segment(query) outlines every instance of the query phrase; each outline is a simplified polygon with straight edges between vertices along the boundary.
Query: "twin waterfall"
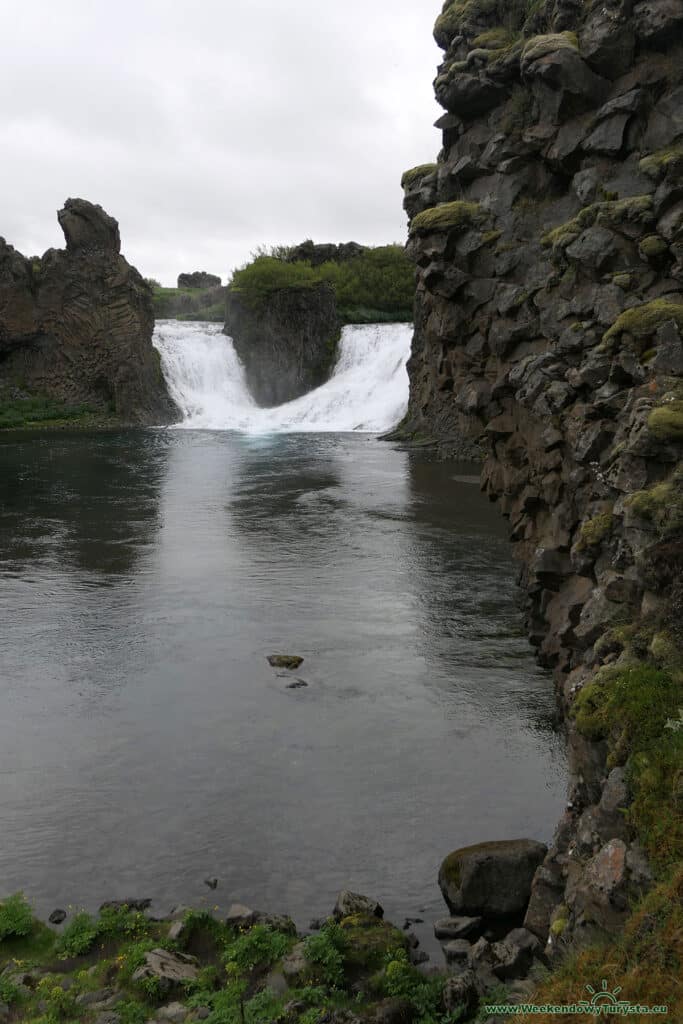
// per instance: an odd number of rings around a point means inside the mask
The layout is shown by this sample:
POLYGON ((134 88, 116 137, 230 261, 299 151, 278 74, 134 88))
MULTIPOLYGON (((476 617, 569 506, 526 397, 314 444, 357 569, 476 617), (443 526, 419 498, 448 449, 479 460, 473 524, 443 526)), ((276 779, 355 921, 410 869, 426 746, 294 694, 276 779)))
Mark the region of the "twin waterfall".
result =
POLYGON ((233 430, 247 433, 387 431, 398 423, 406 411, 408 400, 408 379, 406 369, 413 329, 411 324, 353 325, 345 327, 340 341, 338 361, 329 382, 293 401, 274 408, 261 408, 255 404, 246 387, 243 370, 230 339, 218 324, 161 320, 155 327, 154 343, 161 355, 162 367, 171 394, 185 416, 181 427, 190 429, 233 430))

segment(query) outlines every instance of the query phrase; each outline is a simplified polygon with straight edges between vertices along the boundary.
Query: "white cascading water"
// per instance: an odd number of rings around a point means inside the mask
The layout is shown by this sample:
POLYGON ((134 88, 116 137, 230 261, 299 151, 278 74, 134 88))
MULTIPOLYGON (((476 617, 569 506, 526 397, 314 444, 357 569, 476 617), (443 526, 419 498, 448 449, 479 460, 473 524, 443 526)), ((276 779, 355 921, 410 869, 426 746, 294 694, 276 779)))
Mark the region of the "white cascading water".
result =
POLYGON ((161 356, 162 368, 172 396, 185 416, 180 427, 194 429, 235 430, 247 433, 385 431, 397 424, 405 413, 408 401, 408 382, 406 363, 410 353, 412 326, 408 324, 353 325, 343 328, 338 361, 332 376, 326 384, 289 403, 266 409, 258 407, 247 390, 244 373, 230 338, 223 334, 220 325, 195 322, 161 321, 156 324, 154 343, 161 356))

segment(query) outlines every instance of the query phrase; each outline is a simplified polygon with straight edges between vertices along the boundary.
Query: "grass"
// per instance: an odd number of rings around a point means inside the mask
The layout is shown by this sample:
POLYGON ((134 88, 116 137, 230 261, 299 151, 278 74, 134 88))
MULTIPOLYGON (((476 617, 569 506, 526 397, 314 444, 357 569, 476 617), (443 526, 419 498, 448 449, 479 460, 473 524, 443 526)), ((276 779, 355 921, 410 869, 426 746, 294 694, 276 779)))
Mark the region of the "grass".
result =
POLYGON ((86 405, 71 406, 66 403, 43 397, 33 397, 22 399, 0 400, 0 429, 16 429, 28 427, 69 425, 73 423, 82 424, 88 421, 103 419, 103 415, 86 405))

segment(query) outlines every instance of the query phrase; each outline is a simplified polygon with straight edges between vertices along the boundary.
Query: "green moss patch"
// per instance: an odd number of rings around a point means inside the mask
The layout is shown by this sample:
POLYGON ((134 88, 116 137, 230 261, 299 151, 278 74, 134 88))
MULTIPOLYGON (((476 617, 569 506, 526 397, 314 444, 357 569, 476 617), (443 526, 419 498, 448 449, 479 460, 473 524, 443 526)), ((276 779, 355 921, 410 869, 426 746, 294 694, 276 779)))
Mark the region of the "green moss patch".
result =
POLYGON ((558 247, 565 248, 572 242, 586 229, 596 223, 616 227, 624 223, 645 223, 652 220, 653 200, 651 195, 641 195, 623 199, 607 200, 592 204, 584 208, 572 219, 547 232, 540 240, 544 247, 558 247))
POLYGON ((0 400, 0 429, 9 429, 30 428, 38 426, 52 426, 67 425, 72 423, 81 424, 102 418, 101 414, 84 404, 76 406, 44 397, 32 397, 22 399, 0 400))
MULTIPOLYGON (((658 439, 664 441, 683 441, 683 400, 674 400, 665 405, 660 406, 652 410, 648 419, 648 430, 658 439)), ((680 308, 683 314, 683 306, 680 308)))
POLYGON ((437 169, 437 164, 433 163, 426 163, 414 167, 404 172, 401 179, 401 187, 405 190, 423 178, 435 173, 437 169))
POLYGON ((583 550, 592 547, 596 547, 601 544, 606 537, 610 534, 613 526, 614 518, 613 514, 609 512, 604 512, 583 523, 580 532, 578 547, 583 550))
POLYGON ((626 332, 640 339, 652 336, 660 326, 668 321, 672 320, 683 330, 683 302, 675 302, 664 297, 629 309, 620 315, 615 322, 603 336, 603 341, 608 342, 620 334, 626 332))
POLYGON ((641 159, 639 166, 640 171, 649 177, 657 180, 663 177, 671 165, 679 161, 683 161, 683 146, 676 146, 660 150, 641 159))
POLYGON ((522 52, 522 59, 524 63, 530 63, 548 54, 562 50, 578 51, 578 38, 575 32, 562 32, 535 36, 528 40, 522 52))
POLYGON ((640 241, 639 246, 640 253, 647 259, 655 260, 660 258, 668 253, 668 244, 661 236, 655 234, 647 236, 640 241))
POLYGON ((471 227, 481 224, 488 217, 479 204, 462 201, 446 202, 423 211, 415 216, 410 226, 410 234, 426 234, 434 232, 464 231, 471 227))
POLYGON ((641 518, 653 524, 662 539, 683 531, 683 471, 679 465, 669 480, 660 483, 648 489, 635 492, 626 499, 625 506, 641 518))

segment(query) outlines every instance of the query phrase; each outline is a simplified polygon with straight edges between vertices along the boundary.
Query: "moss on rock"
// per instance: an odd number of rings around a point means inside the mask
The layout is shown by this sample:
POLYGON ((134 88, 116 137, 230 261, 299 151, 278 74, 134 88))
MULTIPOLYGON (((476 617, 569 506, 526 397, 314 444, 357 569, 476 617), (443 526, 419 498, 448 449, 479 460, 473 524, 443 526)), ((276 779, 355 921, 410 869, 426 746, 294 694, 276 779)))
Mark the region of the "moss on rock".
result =
POLYGON ((522 52, 522 60, 524 64, 528 64, 548 54, 562 50, 578 51, 579 44, 577 35, 573 32, 564 32, 533 36, 525 45, 522 52))
POLYGON ((614 518, 612 512, 605 512, 599 514, 583 523, 580 532, 578 547, 583 550, 592 547, 597 547, 611 532, 613 526, 614 518))
POLYGON ((437 164, 433 163, 426 163, 414 167, 405 171, 402 176, 401 181, 401 188, 406 189, 414 184, 419 180, 436 172, 437 168, 437 164))
POLYGON ((668 251, 668 246, 666 241, 659 235, 654 234, 644 237, 639 244, 639 251, 645 258, 655 260, 665 255, 668 251))
POLYGON ((623 312, 603 336, 603 341, 608 342, 623 332, 627 332, 638 338, 646 338, 653 335, 663 323, 672 320, 683 330, 683 299, 676 301, 664 298, 660 298, 629 309, 623 312))
POLYGON ((664 176, 670 165, 677 161, 683 161, 683 146, 680 145, 660 150, 641 159, 639 165, 640 171, 649 177, 657 180, 664 176))
MULTIPOLYGON (((648 430, 658 439, 664 441, 683 441, 683 401, 675 400, 665 405, 653 409, 648 419, 648 430)), ((683 318, 683 306, 681 312, 683 318)))
POLYGON ((465 230, 480 223, 486 219, 487 215, 478 203, 459 201, 443 203, 425 210, 417 214, 411 223, 410 228, 410 234, 425 234, 433 232, 444 232, 456 230, 465 230))

